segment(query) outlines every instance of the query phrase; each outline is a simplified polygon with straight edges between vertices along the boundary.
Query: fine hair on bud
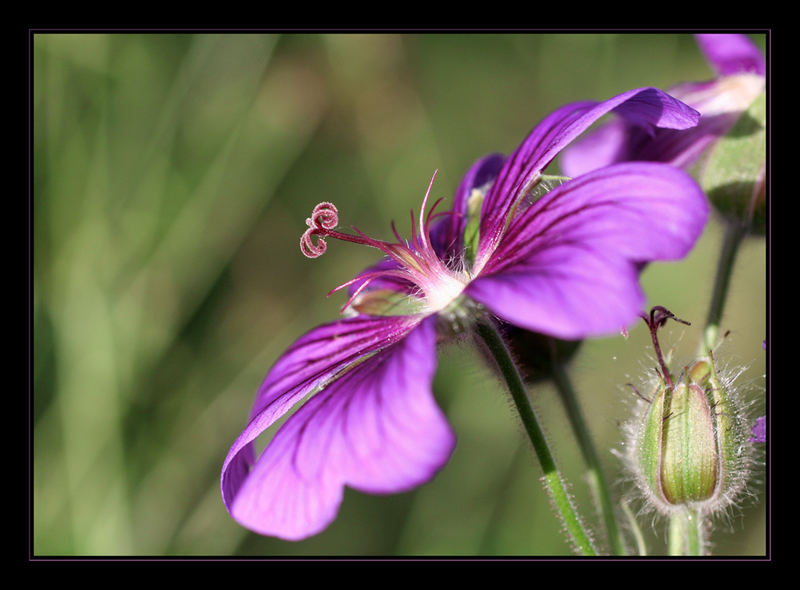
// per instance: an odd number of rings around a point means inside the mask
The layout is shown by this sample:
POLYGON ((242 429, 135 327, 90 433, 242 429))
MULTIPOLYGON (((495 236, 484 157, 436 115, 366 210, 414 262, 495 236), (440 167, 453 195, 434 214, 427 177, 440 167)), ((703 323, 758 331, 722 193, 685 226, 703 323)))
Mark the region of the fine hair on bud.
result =
POLYGON ((660 516, 669 517, 687 509, 709 523, 729 521, 744 500, 753 495, 753 480, 759 450, 750 440, 753 421, 752 402, 745 400, 741 376, 747 367, 730 366, 719 358, 720 349, 681 363, 675 360, 665 361, 655 332, 669 319, 685 322, 671 315, 651 312, 649 317, 643 316, 652 333, 657 364, 648 371, 643 382, 626 385, 632 405, 630 418, 623 425, 624 443, 615 452, 625 465, 625 480, 631 500, 638 500, 639 515, 652 514, 654 525, 660 516))

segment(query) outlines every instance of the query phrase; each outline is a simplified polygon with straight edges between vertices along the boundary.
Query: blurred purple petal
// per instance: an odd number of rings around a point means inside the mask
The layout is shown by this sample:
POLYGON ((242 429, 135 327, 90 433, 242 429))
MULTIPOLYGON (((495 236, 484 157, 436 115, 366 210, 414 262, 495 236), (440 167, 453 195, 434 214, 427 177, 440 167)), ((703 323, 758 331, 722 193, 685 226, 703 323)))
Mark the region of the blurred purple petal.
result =
POLYGON ((706 113, 695 127, 686 130, 658 129, 654 131, 644 129, 623 119, 610 121, 576 142, 561 154, 560 169, 567 176, 574 177, 608 165, 630 161, 660 162, 680 167, 688 166, 714 141, 727 132, 739 116, 741 111, 722 111, 708 103, 721 95, 717 91, 718 82, 705 82, 698 84, 685 84, 670 90, 673 96, 689 103, 706 113))
POLYGON ((638 263, 656 260, 676 260, 686 255, 702 232, 708 216, 708 204, 701 190, 687 174, 673 167, 647 163, 629 163, 602 169, 575 179, 549 192, 512 222, 492 258, 465 291, 507 322, 566 339, 573 339, 618 331, 637 318, 644 302, 638 283, 638 263))
POLYGON ((719 75, 727 75, 744 72, 754 73, 762 76, 766 74, 766 64, 761 51, 746 35, 736 34, 699 34, 694 37, 706 58, 719 75))
POLYGON ((688 167, 713 143, 728 132, 742 114, 764 89, 764 60, 759 49, 744 35, 698 35, 696 40, 722 76, 710 81, 681 83, 667 90, 670 95, 700 112, 702 116, 696 127, 683 131, 664 128, 654 130, 644 129, 630 120, 620 119, 606 123, 572 145, 561 154, 560 167, 563 174, 573 177, 607 165, 627 161, 644 161, 661 162, 680 167, 688 167))
POLYGON ((454 448, 455 437, 432 395, 431 386, 436 366, 434 317, 423 322, 405 338, 353 367, 312 398, 287 421, 261 456, 230 506, 233 517, 243 525, 259 533, 294 540, 305 538, 324 529, 336 516, 345 485, 371 493, 393 493, 403 491, 430 480, 446 462, 454 448))
POLYGON ((757 443, 766 443, 766 416, 760 416, 756 421, 754 425, 751 430, 752 435, 748 442, 757 443))

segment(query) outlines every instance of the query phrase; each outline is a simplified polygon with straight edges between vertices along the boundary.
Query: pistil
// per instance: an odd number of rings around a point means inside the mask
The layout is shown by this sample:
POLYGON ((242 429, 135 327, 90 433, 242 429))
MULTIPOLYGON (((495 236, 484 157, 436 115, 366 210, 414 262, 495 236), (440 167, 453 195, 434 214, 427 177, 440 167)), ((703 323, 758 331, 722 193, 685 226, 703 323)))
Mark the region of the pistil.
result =
POLYGON ((377 248, 398 263, 399 268, 380 270, 360 275, 331 291, 335 292, 356 283, 361 282, 343 308, 349 307, 370 282, 378 278, 392 278, 408 281, 419 289, 429 312, 437 312, 443 309, 461 294, 468 281, 466 273, 457 273, 446 266, 435 251, 430 240, 430 223, 436 216, 434 212, 441 199, 436 202, 426 216, 425 211, 428 197, 435 177, 435 172, 424 197, 419 216, 418 228, 414 226, 414 215, 412 211, 412 234, 410 242, 404 242, 393 223, 392 228, 398 243, 392 243, 370 238, 354 227, 356 235, 343 233, 335 230, 339 221, 337 208, 330 202, 319 203, 306 221, 308 228, 301 237, 300 246, 302 253, 309 258, 317 258, 327 250, 326 237, 377 248))

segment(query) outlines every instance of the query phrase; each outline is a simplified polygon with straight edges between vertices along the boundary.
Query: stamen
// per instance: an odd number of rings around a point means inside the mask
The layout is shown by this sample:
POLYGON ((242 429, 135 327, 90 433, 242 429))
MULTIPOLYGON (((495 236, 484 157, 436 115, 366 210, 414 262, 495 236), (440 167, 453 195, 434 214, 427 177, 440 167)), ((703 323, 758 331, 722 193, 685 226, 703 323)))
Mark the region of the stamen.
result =
MULTIPOLYGON (((421 239, 422 250, 428 250, 430 247, 427 237, 427 228, 425 222, 425 211, 429 195, 437 173, 438 173, 438 169, 434 171, 434 172, 430 181, 423 200, 420 211, 419 221, 420 241, 421 239)), ((436 205, 433 206, 434 210, 436 205)))
MULTIPOLYGON (((409 279, 408 274, 398 270, 389 270, 380 270, 361 274, 351 279, 331 290, 327 295, 329 296, 347 287, 360 281, 370 282, 374 279, 380 277, 393 277, 402 280, 408 281, 409 279)), ((362 286, 359 286, 358 291, 362 290, 362 286)))
POLYGON ((430 236, 430 227, 433 220, 453 212, 436 213, 436 209, 443 199, 438 199, 428 211, 428 200, 437 171, 433 174, 423 200, 418 219, 412 209, 411 213, 411 240, 403 240, 393 221, 391 227, 397 241, 393 243, 370 238, 355 227, 351 227, 355 234, 348 234, 335 231, 339 221, 337 208, 330 202, 319 203, 306 221, 308 228, 303 234, 300 241, 301 253, 310 258, 317 258, 327 250, 326 238, 333 238, 372 247, 381 251, 398 264, 399 268, 386 268, 363 274, 337 287, 329 295, 355 283, 361 281, 342 309, 347 309, 373 280, 380 277, 400 280, 416 287, 418 291, 408 291, 409 295, 425 301, 428 309, 436 311, 444 308, 462 292, 466 283, 462 271, 451 271, 432 246, 430 236))
POLYGON ((414 214, 413 210, 410 211, 411 223, 411 243, 414 248, 418 250, 419 248, 414 220, 414 214))
POLYGON ((391 227, 396 238, 398 242, 402 244, 404 241, 402 237, 400 235, 396 227, 394 220, 392 220, 391 223, 391 227))
POLYGON ((438 214, 434 215, 434 212, 437 207, 444 199, 444 197, 441 197, 435 202, 429 211, 426 218, 425 223, 425 227, 429 229, 431 220, 437 216, 444 215, 448 214, 448 212, 441 212, 438 214))

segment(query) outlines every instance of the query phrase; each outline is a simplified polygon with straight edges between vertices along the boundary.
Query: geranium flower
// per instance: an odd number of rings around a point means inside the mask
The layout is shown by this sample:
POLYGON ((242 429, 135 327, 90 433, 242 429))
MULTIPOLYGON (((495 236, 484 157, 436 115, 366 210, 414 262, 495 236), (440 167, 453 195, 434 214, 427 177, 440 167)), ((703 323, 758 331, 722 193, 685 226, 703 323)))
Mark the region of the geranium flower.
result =
POLYGON ((568 176, 576 176, 610 164, 627 161, 649 161, 662 162, 685 168, 691 166, 705 150, 721 137, 728 133, 742 114, 765 89, 766 63, 760 50, 746 35, 728 34, 698 34, 695 38, 705 57, 716 73, 715 78, 710 81, 681 83, 667 90, 669 94, 699 111, 702 116, 697 126, 685 132, 677 132, 671 129, 658 129, 653 132, 619 118, 605 123, 565 150, 560 159, 561 170, 568 176))
POLYGON ((497 153, 478 160, 467 173, 455 195, 453 210, 440 220, 432 208, 425 214, 432 180, 410 239, 388 242, 336 231, 338 212, 330 202, 315 207, 300 245, 304 254, 313 258, 324 253, 328 237, 377 248, 386 258, 338 288, 351 290, 343 319, 315 328, 297 341, 276 361, 258 392, 246 427, 232 446, 222 468, 221 491, 226 507, 237 522, 259 533, 296 541, 322 531, 336 516, 345 485, 372 494, 403 492, 430 480, 449 459, 456 437, 432 395, 432 382, 436 366, 437 328, 468 323, 483 313, 491 313, 508 323, 561 338, 575 339, 615 332, 637 319, 645 299, 637 278, 641 262, 682 259, 693 246, 707 220, 708 204, 695 182, 681 170, 661 164, 633 163, 609 167, 568 181, 533 201, 544 169, 560 150, 605 113, 613 111, 640 125, 683 129, 697 124, 697 112, 655 88, 634 89, 601 103, 581 102, 564 106, 545 118, 507 159, 497 153), (308 400, 285 421, 258 459, 252 441, 307 396, 308 400), (478 240, 463 237, 478 228, 478 240))

